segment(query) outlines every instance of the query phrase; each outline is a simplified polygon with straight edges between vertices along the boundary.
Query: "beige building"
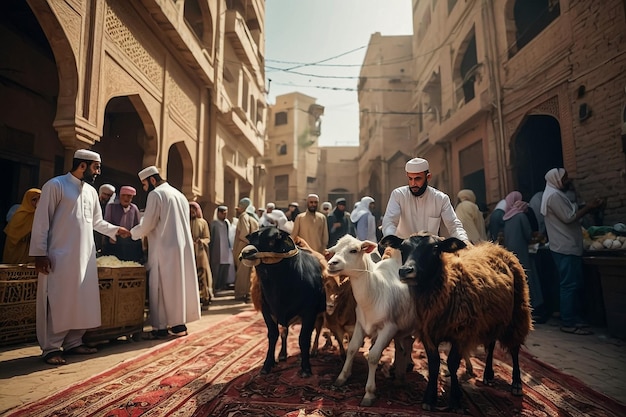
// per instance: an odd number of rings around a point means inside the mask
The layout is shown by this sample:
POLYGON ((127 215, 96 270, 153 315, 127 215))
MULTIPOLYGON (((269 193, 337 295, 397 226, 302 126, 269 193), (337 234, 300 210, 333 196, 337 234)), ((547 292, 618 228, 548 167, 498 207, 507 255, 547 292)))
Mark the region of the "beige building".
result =
POLYGON ((241 196, 257 198, 263 195, 261 158, 264 148, 266 111, 264 69, 264 43, 265 5, 264 0, 95 0, 30 0, 0 2, 0 54, 2 58, 0 90, 0 167, 4 180, 2 207, 3 216, 12 204, 20 201, 26 189, 41 186, 51 177, 67 172, 75 149, 90 148, 102 154, 103 170, 95 184, 133 185, 141 191, 135 200, 141 208, 146 202, 136 174, 145 166, 156 165, 166 179, 189 198, 199 200, 210 216, 215 205, 225 203, 233 207, 241 196))
POLYGON ((411 111, 411 104, 414 88, 413 71, 412 36, 383 36, 379 33, 374 33, 371 37, 360 73, 358 92, 360 119, 359 125, 358 184, 357 200, 366 195, 373 197, 376 202, 374 215, 378 218, 383 214, 391 191, 398 186, 407 184, 404 166, 407 160, 413 157, 413 139, 415 135, 415 112, 411 111))
POLYGON ((526 200, 545 187, 544 175, 550 168, 563 166, 571 173, 583 198, 608 197, 604 223, 611 224, 626 219, 626 188, 624 131, 626 94, 625 49, 626 24, 624 2, 609 0, 602 6, 591 0, 575 2, 570 0, 496 0, 492 2, 414 1, 413 78, 416 88, 411 109, 416 115, 411 154, 429 158, 433 174, 433 184, 449 194, 454 202, 459 189, 470 188, 476 192, 479 204, 493 206, 511 190, 520 190, 526 200))
MULTIPOLYGON (((305 206, 307 194, 314 193, 319 194, 320 182, 318 178, 318 168, 320 157, 318 141, 321 131, 322 116, 324 112, 324 107, 316 103, 316 99, 297 92, 277 96, 275 104, 269 106, 268 123, 268 138, 263 161, 267 174, 266 182, 267 188, 265 197, 268 202, 274 202, 278 208, 286 208, 290 202, 298 202, 302 211, 305 206)), ((264 203, 260 199, 256 204, 260 205, 264 203)))
POLYGON ((358 159, 359 149, 357 146, 329 146, 327 147, 320 147, 320 161, 318 169, 318 180, 319 184, 318 193, 321 201, 329 201, 335 208, 335 201, 339 198, 345 198, 347 203, 347 211, 351 211, 354 204, 360 200, 360 196, 358 192, 358 174, 359 163, 358 159))

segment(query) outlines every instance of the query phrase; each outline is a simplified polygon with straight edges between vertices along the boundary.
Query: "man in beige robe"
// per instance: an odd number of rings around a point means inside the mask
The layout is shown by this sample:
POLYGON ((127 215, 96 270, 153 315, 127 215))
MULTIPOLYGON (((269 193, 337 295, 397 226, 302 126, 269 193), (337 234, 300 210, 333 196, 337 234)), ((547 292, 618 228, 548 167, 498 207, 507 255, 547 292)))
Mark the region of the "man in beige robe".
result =
POLYGON ((307 209, 304 213, 300 213, 296 218, 293 229, 291 234, 293 238, 299 237, 306 241, 311 248, 319 253, 323 254, 328 243, 329 238, 327 224, 327 216, 317 211, 319 201, 319 197, 315 194, 310 194, 307 198, 307 209))
POLYGON ((235 287, 235 299, 248 302, 250 297, 250 279, 251 267, 244 266, 240 261, 239 256, 243 248, 249 243, 245 236, 259 229, 258 217, 255 212, 255 209, 249 198, 242 198, 239 203, 236 209, 238 216, 238 222, 236 228, 233 250, 233 256, 235 263, 236 270, 235 287))

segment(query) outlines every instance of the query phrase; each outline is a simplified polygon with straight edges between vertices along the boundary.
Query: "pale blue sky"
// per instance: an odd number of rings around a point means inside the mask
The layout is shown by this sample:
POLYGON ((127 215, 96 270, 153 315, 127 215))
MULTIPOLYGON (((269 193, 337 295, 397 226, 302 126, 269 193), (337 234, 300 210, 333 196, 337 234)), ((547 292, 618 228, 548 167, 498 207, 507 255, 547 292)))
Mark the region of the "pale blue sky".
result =
POLYGON ((412 34, 411 14, 412 10, 411 0, 266 0, 266 80, 270 79, 268 101, 274 105, 276 96, 297 91, 317 99, 317 103, 325 107, 320 144, 324 146, 358 145, 358 102, 356 90, 360 69, 371 34, 379 32, 383 35, 405 35, 412 34))

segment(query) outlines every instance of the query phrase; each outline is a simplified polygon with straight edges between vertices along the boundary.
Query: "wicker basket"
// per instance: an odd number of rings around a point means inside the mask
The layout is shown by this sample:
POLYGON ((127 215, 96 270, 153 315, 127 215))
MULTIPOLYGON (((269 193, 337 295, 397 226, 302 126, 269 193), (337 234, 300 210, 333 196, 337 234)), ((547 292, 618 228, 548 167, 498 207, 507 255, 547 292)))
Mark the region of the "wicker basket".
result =
POLYGON ((142 266, 137 267, 98 267, 98 273, 100 290, 101 312, 101 326, 86 332, 83 338, 84 342, 90 342, 115 339, 121 336, 139 335, 143 331, 145 301, 146 297, 146 269, 142 266))
POLYGON ((6 345, 36 340, 36 300, 38 275, 33 264, 0 264, 0 345, 6 345))

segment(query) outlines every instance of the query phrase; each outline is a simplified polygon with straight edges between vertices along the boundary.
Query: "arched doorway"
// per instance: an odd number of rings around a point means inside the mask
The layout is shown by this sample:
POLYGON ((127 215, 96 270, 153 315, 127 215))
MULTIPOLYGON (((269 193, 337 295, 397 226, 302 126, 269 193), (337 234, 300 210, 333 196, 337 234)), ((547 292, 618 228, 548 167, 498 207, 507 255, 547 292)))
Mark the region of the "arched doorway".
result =
POLYGON ((525 119, 512 141, 511 151, 511 158, 516 189, 521 192, 525 201, 529 201, 536 192, 543 191, 545 187, 545 173, 549 170, 556 167, 563 167, 563 157, 560 126, 558 120, 548 115, 531 115, 525 119))
POLYGON ((184 142, 177 142, 170 147, 168 152, 167 167, 167 179, 168 183, 179 190, 189 198, 192 198, 192 184, 193 162, 184 142))
POLYGON ((151 153, 151 145, 146 145, 148 135, 141 116, 133 102, 140 103, 126 96, 112 98, 106 105, 104 117, 103 133, 100 141, 95 143, 92 149, 102 155, 102 173, 96 180, 94 185, 97 189, 101 185, 107 183, 112 184, 118 191, 121 186, 128 185, 132 186, 137 190, 137 194, 132 200, 140 209, 145 208, 147 195, 142 189, 137 173, 143 168, 144 154, 151 153))
MULTIPOLYGON (((58 67, 52 47, 37 18, 25 0, 7 0, 0 2, 0 73, 0 177, 2 181, 0 204, 0 231, 6 226, 6 216, 12 205, 20 203, 26 190, 33 187, 40 188, 51 176, 63 174, 63 149, 53 125, 59 96, 59 76, 58 67), (46 171, 40 172, 41 161, 45 161, 46 171)), ((0 232, 0 254, 2 254, 6 235, 0 232)))

